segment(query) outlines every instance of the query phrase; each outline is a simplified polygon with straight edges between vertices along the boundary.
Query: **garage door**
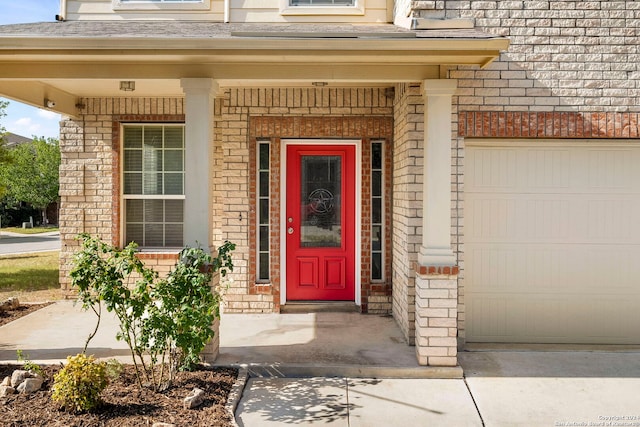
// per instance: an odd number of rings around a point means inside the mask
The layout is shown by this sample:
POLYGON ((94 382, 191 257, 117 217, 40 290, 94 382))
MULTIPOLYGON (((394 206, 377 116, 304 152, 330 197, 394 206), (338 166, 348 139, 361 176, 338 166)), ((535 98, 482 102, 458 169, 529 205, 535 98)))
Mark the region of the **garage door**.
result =
POLYGON ((466 334, 468 342, 579 343, 640 344, 640 144, 596 145, 589 143, 569 145, 468 146, 466 154, 465 189, 465 277, 466 334))

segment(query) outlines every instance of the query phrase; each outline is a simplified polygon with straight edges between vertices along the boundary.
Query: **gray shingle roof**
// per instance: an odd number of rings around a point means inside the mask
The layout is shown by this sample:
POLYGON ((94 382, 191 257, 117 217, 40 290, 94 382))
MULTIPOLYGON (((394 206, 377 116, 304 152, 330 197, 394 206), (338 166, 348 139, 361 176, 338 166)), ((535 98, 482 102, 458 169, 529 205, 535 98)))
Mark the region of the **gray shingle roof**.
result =
POLYGON ((192 21, 69 21, 65 22, 49 22, 25 24, 0 25, 0 38, 47 38, 51 39, 80 38, 86 39, 97 38, 184 39, 224 39, 250 37, 326 38, 405 38, 462 39, 485 39, 496 38, 496 36, 475 29, 439 30, 409 30, 390 24, 368 25, 334 24, 294 24, 288 23, 238 24, 192 21))
POLYGON ((4 140, 6 141, 6 146, 7 148, 11 148, 19 145, 25 143, 31 142, 32 140, 33 139, 29 138, 9 132, 6 132, 4 136, 4 140))

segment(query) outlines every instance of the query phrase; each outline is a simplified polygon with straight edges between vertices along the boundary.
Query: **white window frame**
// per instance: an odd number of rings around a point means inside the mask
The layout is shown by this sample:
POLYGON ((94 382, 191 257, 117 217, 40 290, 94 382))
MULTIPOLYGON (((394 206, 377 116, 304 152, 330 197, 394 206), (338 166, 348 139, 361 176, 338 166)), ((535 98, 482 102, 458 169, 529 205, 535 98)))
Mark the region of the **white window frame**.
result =
POLYGON ((112 6, 114 11, 147 11, 154 10, 158 11, 165 10, 211 10, 211 0, 186 1, 180 0, 158 0, 154 1, 150 0, 112 0, 112 6))
MULTIPOLYGON (((120 124, 120 151, 121 155, 120 180, 120 241, 122 245, 126 245, 126 229, 127 225, 126 210, 126 200, 185 200, 186 196, 183 190, 183 194, 166 194, 162 195, 140 194, 125 194, 125 169, 124 165, 125 149, 125 135, 124 128, 128 126, 141 126, 145 127, 158 126, 171 126, 182 127, 185 140, 182 141, 186 143, 186 126, 182 123, 150 122, 129 122, 120 124)), ((166 251, 173 252, 177 249, 181 249, 181 247, 165 246, 143 246, 143 242, 138 242, 140 252, 161 252, 166 251)), ((183 154, 183 173, 186 173, 185 157, 183 154)), ((184 244, 184 222, 183 223, 183 246, 184 244)), ((186 147, 184 147, 182 152, 186 152, 186 147)), ((183 214, 183 221, 184 221, 184 212, 183 214)))
POLYGON ((350 6, 337 6, 333 5, 321 6, 305 6, 307 5, 294 6, 290 5, 290 0, 280 0, 280 14, 287 16, 298 16, 321 15, 365 15, 365 0, 354 0, 354 5, 350 6))

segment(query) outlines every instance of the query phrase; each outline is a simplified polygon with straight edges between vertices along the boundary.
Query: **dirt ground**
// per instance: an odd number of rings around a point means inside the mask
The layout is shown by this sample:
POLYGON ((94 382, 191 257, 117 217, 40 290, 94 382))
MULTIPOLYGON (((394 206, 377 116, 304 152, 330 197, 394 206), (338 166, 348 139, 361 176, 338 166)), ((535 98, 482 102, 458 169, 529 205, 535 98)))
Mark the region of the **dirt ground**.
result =
MULTIPOLYGON (((13 395, 0 399, 0 425, 9 427, 28 426, 62 426, 69 427, 92 426, 117 426, 121 427, 140 426, 150 426, 155 422, 163 422, 181 426, 217 426, 228 427, 232 426, 231 419, 224 406, 228 395, 237 375, 237 371, 229 368, 219 368, 203 369, 193 372, 179 372, 173 386, 164 392, 160 393, 138 387, 133 366, 127 365, 120 376, 107 387, 102 394, 104 402, 102 406, 92 413, 77 414, 63 410, 51 398, 51 388, 55 373, 61 368, 57 366, 44 366, 45 382, 41 390, 31 395, 13 395), (195 387, 205 390, 206 400, 200 407, 193 409, 183 409, 183 400, 195 387)), ((0 379, 10 375, 16 366, 0 365, 0 379)))
MULTIPOLYGON (((21 304, 17 309, 6 311, 0 311, 0 326, 10 322, 33 312, 44 307, 52 303, 43 303, 41 304, 21 304)), ((2 300, 0 297, 0 301, 2 300)))

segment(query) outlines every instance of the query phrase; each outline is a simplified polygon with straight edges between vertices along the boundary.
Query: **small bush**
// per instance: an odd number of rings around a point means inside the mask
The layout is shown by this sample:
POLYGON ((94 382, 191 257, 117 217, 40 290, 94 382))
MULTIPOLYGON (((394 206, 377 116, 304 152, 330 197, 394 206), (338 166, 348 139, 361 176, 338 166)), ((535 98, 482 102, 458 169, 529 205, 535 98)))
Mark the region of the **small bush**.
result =
POLYGON ((109 381, 108 374, 107 363, 103 362, 96 362, 93 356, 87 356, 81 353, 75 356, 71 356, 67 357, 67 364, 55 375, 54 380, 52 398, 57 402, 67 409, 79 412, 90 411, 98 407, 101 402, 100 394, 106 387, 109 381))
POLYGON ((45 375, 41 367, 37 364, 31 361, 28 354, 24 353, 20 348, 17 351, 17 361, 23 364, 23 369, 31 372, 39 374, 41 377, 45 375))

